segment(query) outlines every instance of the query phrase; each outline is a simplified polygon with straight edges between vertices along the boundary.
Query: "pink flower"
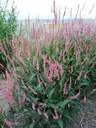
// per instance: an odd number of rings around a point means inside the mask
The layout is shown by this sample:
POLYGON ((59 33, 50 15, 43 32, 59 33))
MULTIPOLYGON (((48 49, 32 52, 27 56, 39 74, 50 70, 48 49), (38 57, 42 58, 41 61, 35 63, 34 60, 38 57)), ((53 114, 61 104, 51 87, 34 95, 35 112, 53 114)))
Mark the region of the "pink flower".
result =
POLYGON ((54 119, 58 119, 59 117, 57 112, 56 109, 54 109, 55 117, 54 119))
POLYGON ((46 61, 44 59, 44 66, 43 64, 44 68, 44 73, 46 77, 46 78, 50 78, 48 76, 48 72, 46 68, 46 61))
POLYGON ((22 108, 23 103, 21 98, 19 97, 18 96, 19 104, 19 108, 22 108))
POLYGON ((57 68, 55 66, 54 73, 54 77, 57 77, 59 80, 59 74, 57 68))
POLYGON ((87 76, 86 76, 88 73, 88 71, 87 71, 84 76, 85 81, 86 79, 87 76))
POLYGON ((32 101, 32 109, 35 110, 36 110, 35 105, 34 101, 33 103, 32 101))
POLYGON ((36 91, 35 93, 35 91, 32 87, 28 86, 29 89, 36 95, 38 95, 36 91))
POLYGON ((33 119, 32 118, 32 122, 35 123, 35 120, 33 119))
POLYGON ((20 91, 20 87, 19 84, 16 84, 16 88, 19 92, 20 91))
POLYGON ((86 101, 86 95, 84 95, 84 99, 83 99, 85 103, 86 101))
POLYGON ((6 71, 6 75, 7 79, 6 84, 6 91, 5 89, 6 93, 6 97, 9 103, 12 104, 14 103, 14 98, 12 93, 13 89, 13 82, 8 72, 9 71, 6 71))
POLYGON ((26 42, 26 46, 25 53, 27 54, 28 62, 30 60, 31 52, 29 48, 29 44, 27 43, 26 42))
POLYGON ((79 81, 82 75, 82 70, 81 70, 77 79, 79 81))
POLYGON ((67 89, 66 88, 66 82, 64 85, 63 91, 66 96, 68 93, 67 89))
POLYGON ((50 64, 49 66, 51 67, 49 67, 50 73, 48 79, 49 77, 49 81, 52 81, 53 73, 53 72, 55 68, 54 64, 50 64))
POLYGON ((43 113, 43 115, 44 115, 47 120, 48 118, 48 117, 47 113, 43 113))
POLYGON ((22 95, 24 99, 25 101, 25 99, 30 102, 31 102, 29 98, 27 97, 25 93, 22 94, 22 95))
POLYGON ((96 89, 93 89, 91 93, 92 93, 96 92, 96 89))
POLYGON ((39 110, 37 110, 39 114, 39 115, 43 115, 42 114, 39 108, 37 109, 39 110))
POLYGON ((44 103, 39 103, 39 106, 46 106, 46 104, 44 103))
POLYGON ((5 67, 0 63, 0 67, 1 69, 5 67))
POLYGON ((70 77, 69 89, 70 91, 72 84, 72 78, 70 77))
POLYGON ((39 88, 41 83, 40 81, 40 79, 37 74, 38 84, 39 88))
POLYGON ((40 69, 39 64, 39 62, 37 60, 36 67, 38 71, 40 69))
POLYGON ((68 108, 70 108, 70 103, 68 103, 68 108))
POLYGON ((37 50, 33 60, 33 66, 37 65, 36 64, 37 56, 38 56, 38 52, 37 50))
POLYGON ((73 67, 71 65, 71 70, 70 72, 72 75, 73 71, 73 67))
POLYGON ((1 95, 0 93, 0 97, 2 97, 2 99, 5 99, 5 94, 3 92, 1 95))
POLYGON ((20 122, 15 122, 9 121, 6 119, 4 119, 5 122, 9 127, 14 125, 18 125, 19 123, 20 122))
POLYGON ((18 58, 23 65, 26 66, 26 65, 23 60, 21 56, 18 56, 18 58))
POLYGON ((11 59, 9 55, 7 55, 7 57, 12 65, 14 68, 15 66, 14 65, 14 61, 11 59))
POLYGON ((74 99, 78 98, 78 97, 80 94, 80 88, 79 91, 76 95, 70 97, 70 99, 74 99))
POLYGON ((61 77, 63 75, 64 71, 62 64, 59 64, 57 61, 56 63, 57 65, 60 69, 61 77))

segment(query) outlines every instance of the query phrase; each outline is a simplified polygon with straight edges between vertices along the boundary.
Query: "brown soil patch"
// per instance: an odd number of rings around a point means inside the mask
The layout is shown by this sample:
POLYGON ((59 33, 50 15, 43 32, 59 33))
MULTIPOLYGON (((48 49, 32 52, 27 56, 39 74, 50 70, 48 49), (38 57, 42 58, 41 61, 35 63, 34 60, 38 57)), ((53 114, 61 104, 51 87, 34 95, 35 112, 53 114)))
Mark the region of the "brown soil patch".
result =
POLYGON ((68 127, 65 128, 96 128, 96 96, 94 96, 94 97, 87 101, 88 102, 90 103, 86 103, 83 108, 83 110, 79 113, 77 113, 79 114, 74 116, 75 120, 75 123, 70 124, 68 127))

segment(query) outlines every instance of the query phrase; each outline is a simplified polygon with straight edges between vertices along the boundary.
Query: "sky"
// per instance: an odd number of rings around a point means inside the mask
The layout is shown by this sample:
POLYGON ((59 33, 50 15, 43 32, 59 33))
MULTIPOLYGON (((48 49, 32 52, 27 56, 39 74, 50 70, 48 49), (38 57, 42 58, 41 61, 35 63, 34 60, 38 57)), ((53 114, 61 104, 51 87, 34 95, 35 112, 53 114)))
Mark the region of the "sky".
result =
MULTIPOLYGON (((30 19, 34 19, 39 17, 41 19, 50 19, 54 17, 53 13, 51 11, 53 7, 53 0, 14 0, 15 2, 15 4, 17 8, 17 12, 19 12, 18 19, 24 19, 28 18, 29 15, 30 19)), ((74 18, 76 15, 77 11, 78 10, 78 18, 80 17, 80 14, 82 18, 91 18, 95 19, 96 17, 96 0, 55 0, 56 9, 58 14, 59 14, 59 10, 60 10, 60 14, 62 18, 65 8, 66 8, 65 18, 70 18, 70 17, 74 18), (79 11, 78 9, 78 5, 79 7, 79 11), (93 6, 93 10, 92 8, 93 6), (92 9, 92 13, 91 11, 92 9)), ((9 0, 9 9, 12 4, 13 0, 9 0)), ((4 4, 4 1, 7 1, 5 0, 1 0, 4 4)))

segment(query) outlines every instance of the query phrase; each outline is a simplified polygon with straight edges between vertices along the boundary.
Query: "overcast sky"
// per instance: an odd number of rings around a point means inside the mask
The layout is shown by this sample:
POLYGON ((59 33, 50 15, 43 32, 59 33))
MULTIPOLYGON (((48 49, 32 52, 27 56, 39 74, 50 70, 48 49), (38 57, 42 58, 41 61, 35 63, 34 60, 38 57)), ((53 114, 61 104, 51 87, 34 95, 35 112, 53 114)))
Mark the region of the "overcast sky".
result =
MULTIPOLYGON (((19 13, 18 19, 23 19, 28 18, 28 16, 29 14, 31 19, 33 18, 37 18, 39 14, 39 18, 46 19, 50 18, 49 19, 53 17, 53 14, 51 13, 51 9, 53 5, 53 0, 14 0, 15 2, 16 7, 17 5, 17 10, 19 13)), ((78 5, 80 5, 79 8, 79 12, 78 17, 80 14, 80 9, 81 11, 81 17, 86 18, 95 18, 96 16, 96 0, 55 0, 56 4, 56 6, 57 10, 61 9, 61 18, 62 16, 65 8, 66 6, 66 13, 65 17, 67 18, 70 17, 70 11, 72 7, 72 17, 74 17, 75 16, 77 11, 78 5), (94 6, 93 10, 92 8, 94 6), (92 13, 91 10, 91 8, 92 9, 92 13)), ((9 0, 9 6, 10 6, 13 0, 9 0)), ((0 1, 4 1, 6 0, 2 0, 0 1)))

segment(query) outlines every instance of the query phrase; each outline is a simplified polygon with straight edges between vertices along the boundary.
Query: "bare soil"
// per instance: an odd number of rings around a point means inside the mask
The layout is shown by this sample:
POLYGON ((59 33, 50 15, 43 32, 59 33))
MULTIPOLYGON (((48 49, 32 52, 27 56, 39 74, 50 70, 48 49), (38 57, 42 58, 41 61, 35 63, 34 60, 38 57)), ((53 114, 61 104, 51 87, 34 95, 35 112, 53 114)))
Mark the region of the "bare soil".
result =
POLYGON ((76 122, 72 123, 67 127, 65 128, 96 128, 96 96, 94 96, 94 97, 89 100, 89 98, 86 104, 84 105, 83 110, 79 113, 77 114, 79 115, 74 115, 75 121, 76 122))

